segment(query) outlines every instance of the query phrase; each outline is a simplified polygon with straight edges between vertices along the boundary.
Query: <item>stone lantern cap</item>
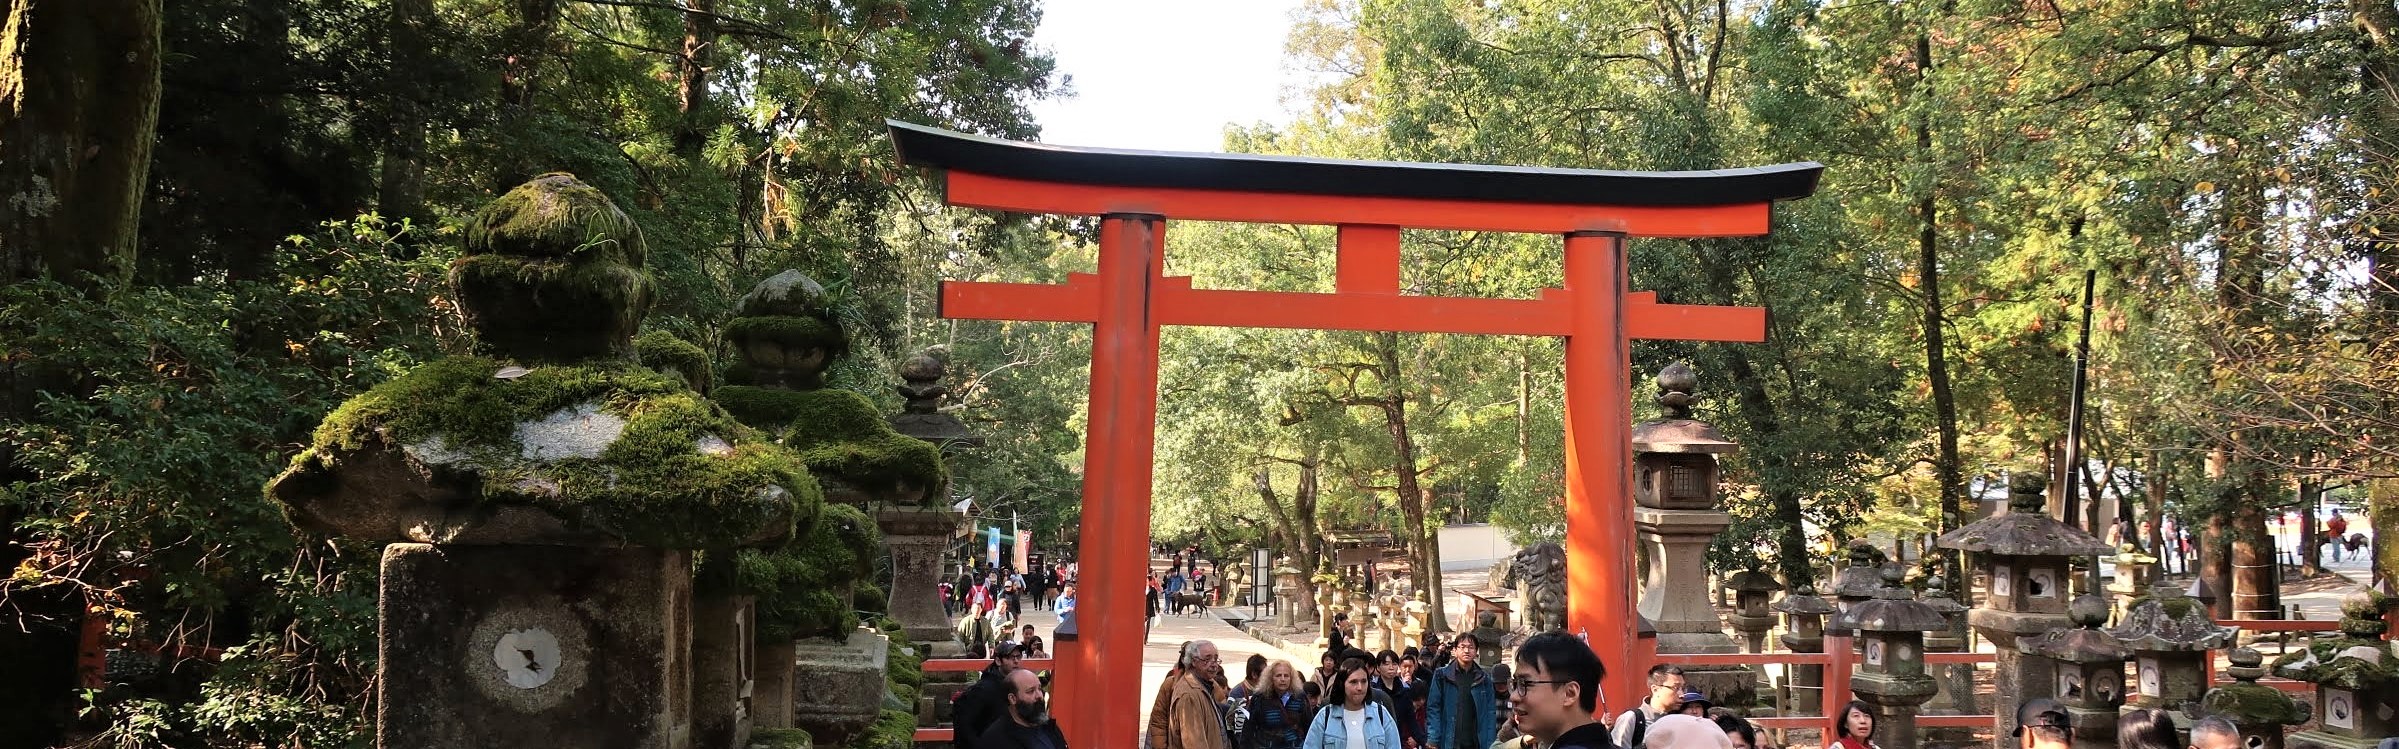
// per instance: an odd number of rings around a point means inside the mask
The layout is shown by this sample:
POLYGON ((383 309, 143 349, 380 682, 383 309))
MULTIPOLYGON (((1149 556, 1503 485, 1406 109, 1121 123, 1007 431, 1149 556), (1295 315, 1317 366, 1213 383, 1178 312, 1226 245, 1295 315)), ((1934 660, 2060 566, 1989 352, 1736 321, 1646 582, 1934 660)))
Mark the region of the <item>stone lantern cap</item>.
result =
POLYGON ((2209 690, 2198 703, 2196 711, 2200 717, 2224 717, 2242 726, 2297 725, 2306 723, 2312 716, 2311 706, 2278 689, 2257 683, 2268 671, 2262 667, 2262 655, 2250 648, 2242 647, 2233 650, 2227 655, 2230 665, 2225 671, 2237 682, 2209 690))
POLYGON ((2339 637, 2317 637, 2303 650, 2285 655, 2276 662, 2274 670, 2277 675, 2327 686, 2359 691, 2399 685, 2399 652, 2394 652, 2394 643, 2380 638, 2388 626, 2378 618, 2386 597, 2363 588, 2344 598, 2339 637))
POLYGON ((904 383, 896 389, 906 400, 903 412, 887 418, 892 427, 901 434, 944 447, 981 447, 986 438, 969 430, 966 425, 954 416, 939 410, 940 401, 950 392, 942 381, 946 373, 945 353, 937 348, 929 348, 914 355, 900 365, 898 372, 904 383))
POLYGON ((1748 569, 1737 573, 1727 578, 1723 584, 1723 588, 1740 592, 1770 593, 1785 590, 1784 586, 1770 574, 1756 569, 1748 569))
POLYGON ((1864 542, 1857 542, 1848 549, 1848 563, 1835 577, 1834 591, 1836 595, 1853 598, 1871 598, 1884 586, 1882 561, 1883 556, 1879 550, 1864 542))
POLYGON ((2096 536, 2050 517, 2044 511, 2047 479, 2036 472, 2019 472, 2011 478, 2009 512, 1977 521, 1940 536, 1936 544, 1943 548, 2011 556, 2092 556, 2109 554, 2115 549, 2096 536))
POLYGON ((2109 610, 2108 602, 2098 595, 2085 594, 2070 601, 2068 616, 2076 628, 2052 630, 2021 641, 2018 649, 2028 654, 2041 656, 2062 662, 2081 663, 2124 662, 2134 654, 2118 636, 2099 628, 2105 623, 2109 610))
POLYGON ((2159 560, 2156 556, 2140 551, 2137 546, 2129 543, 2118 544, 2118 553, 2109 560, 2112 564, 2119 566, 2150 565, 2156 564, 2159 560))
POLYGON ((1835 613, 1838 609, 1830 602, 1819 596, 1812 585, 1802 584, 1792 590, 1771 606, 1773 610, 1791 614, 1823 616, 1835 613))
POLYGON ((2119 626, 2110 632, 2128 647, 2137 651, 2200 651, 2217 649, 2233 643, 2238 633, 2236 628, 2219 626, 2211 619, 2202 602, 2183 595, 2181 591, 2168 586, 2159 588, 2150 595, 2137 600, 2127 611, 2119 626))
POLYGON ((1666 366, 1654 379, 1660 390, 1657 401, 1665 409, 1666 418, 1639 422, 1632 429, 1633 448, 1637 452, 1722 454, 1736 451, 1739 447, 1711 424, 1693 418, 1692 406, 1695 402, 1696 373, 1685 363, 1677 362, 1666 366))
POLYGON ((1911 592, 1901 586, 1901 572, 1895 568, 1884 568, 1880 575, 1882 585, 1874 591, 1874 598, 1852 604, 1837 618, 1840 628, 1882 632, 1924 632, 1943 631, 1950 628, 1950 622, 1933 608, 1915 600, 1911 592))
POLYGON ((1928 578, 1921 602, 1945 616, 1967 611, 1967 607, 1954 600, 1949 594, 1946 578, 1936 575, 1928 578))

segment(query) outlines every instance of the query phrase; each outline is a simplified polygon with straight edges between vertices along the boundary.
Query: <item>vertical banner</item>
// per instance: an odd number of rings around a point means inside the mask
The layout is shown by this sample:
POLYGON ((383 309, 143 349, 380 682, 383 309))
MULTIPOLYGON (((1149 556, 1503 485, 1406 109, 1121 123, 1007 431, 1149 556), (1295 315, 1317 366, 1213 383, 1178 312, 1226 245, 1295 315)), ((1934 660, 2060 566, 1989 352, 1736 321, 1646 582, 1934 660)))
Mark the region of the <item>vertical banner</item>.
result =
POLYGON ((1001 559, 1000 552, 1000 534, 998 528, 994 527, 987 532, 987 561, 989 565, 995 567, 1000 564, 1001 559))
POLYGON ((1013 556, 1014 568, 1020 573, 1029 573, 1028 556, 1031 544, 1032 531, 1027 530, 1019 530, 1016 535, 1014 552, 1013 556))

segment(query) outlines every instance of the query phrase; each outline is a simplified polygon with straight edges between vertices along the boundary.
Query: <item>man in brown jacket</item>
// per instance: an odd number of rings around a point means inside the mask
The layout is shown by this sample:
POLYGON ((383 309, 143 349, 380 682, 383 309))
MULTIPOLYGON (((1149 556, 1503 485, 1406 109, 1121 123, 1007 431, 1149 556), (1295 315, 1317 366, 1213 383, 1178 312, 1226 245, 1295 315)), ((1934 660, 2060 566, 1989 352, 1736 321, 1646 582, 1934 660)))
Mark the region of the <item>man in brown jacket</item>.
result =
POLYGON ((1153 704, 1147 729, 1148 749, 1230 749, 1222 717, 1217 707, 1224 696, 1214 678, 1220 657, 1214 645, 1207 640, 1193 640, 1183 646, 1174 668, 1153 704))

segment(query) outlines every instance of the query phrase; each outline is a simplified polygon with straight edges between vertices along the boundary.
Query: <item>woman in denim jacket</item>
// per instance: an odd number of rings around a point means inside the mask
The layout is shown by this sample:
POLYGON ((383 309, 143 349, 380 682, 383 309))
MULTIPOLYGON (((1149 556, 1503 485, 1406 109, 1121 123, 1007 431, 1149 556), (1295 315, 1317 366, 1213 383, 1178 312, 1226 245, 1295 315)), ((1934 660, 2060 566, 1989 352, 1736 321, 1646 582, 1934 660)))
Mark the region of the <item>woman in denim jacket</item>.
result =
POLYGON ((1360 660, 1344 662, 1335 680, 1341 687, 1341 700, 1316 710, 1301 749, 1403 749, 1397 718, 1380 705, 1369 699, 1370 681, 1369 671, 1360 660))

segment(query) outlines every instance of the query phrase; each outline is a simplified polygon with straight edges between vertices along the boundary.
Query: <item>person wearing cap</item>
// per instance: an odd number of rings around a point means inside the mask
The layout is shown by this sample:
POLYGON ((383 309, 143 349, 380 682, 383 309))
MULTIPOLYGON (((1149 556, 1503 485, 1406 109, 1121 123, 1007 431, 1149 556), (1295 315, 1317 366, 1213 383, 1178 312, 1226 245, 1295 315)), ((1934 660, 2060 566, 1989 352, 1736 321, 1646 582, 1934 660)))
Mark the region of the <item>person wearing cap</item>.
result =
POLYGON ((1001 641, 994 648, 994 657, 977 681, 954 702, 953 711, 954 736, 953 745, 959 749, 974 749, 983 732, 1004 716, 999 713, 1009 699, 1010 687, 1007 681, 1008 674, 1021 666, 1021 645, 1012 641, 1001 641))
POLYGON ((1702 692, 1692 690, 1682 693, 1676 713, 1704 718, 1709 718, 1709 711, 1714 705, 1702 692))
MULTIPOLYGON (((2036 698, 2023 703, 2017 711, 2014 735, 2018 737, 2020 749, 2071 749, 2071 723, 2065 708, 2056 699, 2036 698)), ((2196 726, 2193 733, 2194 741, 2198 738, 2199 730, 2196 726)))

